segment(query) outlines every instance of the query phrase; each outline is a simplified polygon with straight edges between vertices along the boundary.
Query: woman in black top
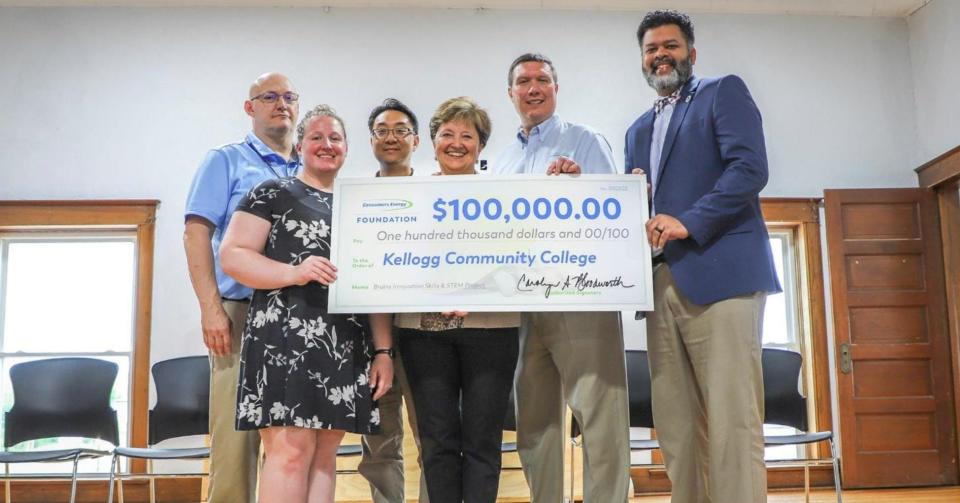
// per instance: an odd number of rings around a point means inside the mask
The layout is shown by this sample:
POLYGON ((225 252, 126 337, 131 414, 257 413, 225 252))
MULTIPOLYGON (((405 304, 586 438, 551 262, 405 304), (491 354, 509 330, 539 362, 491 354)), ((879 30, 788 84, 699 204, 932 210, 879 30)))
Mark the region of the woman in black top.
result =
POLYGON ((332 190, 335 178, 347 155, 347 142, 342 120, 328 107, 321 105, 307 113, 299 125, 297 148, 305 168, 295 177, 264 181, 241 201, 226 233, 221 249, 223 270, 242 283, 255 289, 242 342, 237 417, 237 430, 260 429, 266 453, 260 480, 259 502, 333 502, 335 486, 336 451, 345 432, 365 434, 379 432, 379 414, 374 401, 384 394, 392 384, 392 363, 388 354, 374 354, 374 349, 390 348, 389 317, 371 316, 375 324, 386 326, 373 333, 365 316, 327 313, 328 285, 336 279, 336 268, 329 260, 332 190))

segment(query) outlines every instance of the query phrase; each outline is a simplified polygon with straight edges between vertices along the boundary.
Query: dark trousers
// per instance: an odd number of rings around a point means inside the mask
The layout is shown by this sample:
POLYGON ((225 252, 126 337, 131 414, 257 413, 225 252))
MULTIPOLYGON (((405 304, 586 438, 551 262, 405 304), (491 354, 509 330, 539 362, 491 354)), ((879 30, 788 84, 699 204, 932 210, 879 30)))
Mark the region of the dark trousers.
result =
POLYGON ((492 503, 496 501, 500 475, 502 433, 518 355, 518 328, 478 329, 467 328, 433 332, 408 329, 401 330, 399 340, 402 358, 417 409, 417 419, 421 442, 422 463, 430 500, 439 503, 492 503))

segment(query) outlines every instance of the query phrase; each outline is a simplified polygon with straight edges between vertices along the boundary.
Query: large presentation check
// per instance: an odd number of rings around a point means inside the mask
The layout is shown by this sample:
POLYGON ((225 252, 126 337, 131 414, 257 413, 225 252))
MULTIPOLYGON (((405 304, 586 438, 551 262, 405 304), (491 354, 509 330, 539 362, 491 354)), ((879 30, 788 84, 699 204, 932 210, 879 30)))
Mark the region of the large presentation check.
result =
POLYGON ((589 175, 577 176, 516 175, 505 177, 475 175, 464 176, 341 178, 335 183, 331 251, 331 259, 338 268, 338 278, 329 289, 329 311, 338 313, 472 311, 586 311, 653 310, 651 260, 644 229, 647 216, 646 178, 638 175, 589 175))

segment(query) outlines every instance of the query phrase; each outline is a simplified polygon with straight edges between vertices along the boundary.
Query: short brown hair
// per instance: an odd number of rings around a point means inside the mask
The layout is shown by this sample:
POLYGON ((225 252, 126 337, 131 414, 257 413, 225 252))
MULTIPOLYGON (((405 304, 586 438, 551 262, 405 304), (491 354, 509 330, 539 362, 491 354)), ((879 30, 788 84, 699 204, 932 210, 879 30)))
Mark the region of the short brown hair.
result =
POLYGON ((473 124, 478 133, 481 147, 485 146, 492 130, 492 124, 486 111, 470 98, 465 96, 445 100, 436 110, 429 123, 431 140, 434 140, 440 126, 451 121, 462 120, 473 124))
POLYGON ((557 72, 554 63, 547 57, 539 53, 526 53, 516 58, 512 63, 508 71, 508 87, 513 85, 515 71, 516 67, 524 63, 531 62, 537 62, 547 65, 549 69, 554 82, 554 83, 558 83, 557 72))

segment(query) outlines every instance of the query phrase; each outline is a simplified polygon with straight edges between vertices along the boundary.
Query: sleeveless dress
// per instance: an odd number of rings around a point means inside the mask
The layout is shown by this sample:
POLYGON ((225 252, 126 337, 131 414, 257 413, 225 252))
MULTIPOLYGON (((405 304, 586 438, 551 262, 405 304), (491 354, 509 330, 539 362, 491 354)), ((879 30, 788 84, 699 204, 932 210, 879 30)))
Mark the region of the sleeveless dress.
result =
MULTIPOLYGON (((242 341, 236 429, 249 430, 275 426, 293 426, 317 429, 337 429, 360 434, 377 433, 379 429, 379 412, 373 401, 368 379, 372 360, 372 341, 366 315, 327 314, 328 288, 314 281, 302 286, 295 285, 273 290, 254 290, 242 341)), ((269 221, 271 226, 263 255, 274 260, 295 265, 312 255, 329 257, 332 194, 316 190, 295 177, 267 180, 248 193, 236 209, 269 221)))

